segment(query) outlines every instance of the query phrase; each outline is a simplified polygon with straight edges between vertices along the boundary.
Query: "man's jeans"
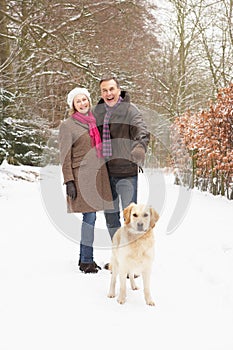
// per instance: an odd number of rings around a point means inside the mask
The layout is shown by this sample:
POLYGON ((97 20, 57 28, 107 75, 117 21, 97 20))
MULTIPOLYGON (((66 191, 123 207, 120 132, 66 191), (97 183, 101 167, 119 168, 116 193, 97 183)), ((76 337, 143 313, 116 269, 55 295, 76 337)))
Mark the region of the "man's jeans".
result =
POLYGON ((83 213, 83 220, 81 230, 80 254, 80 262, 85 263, 89 263, 93 262, 93 250, 94 234, 94 230, 96 218, 96 213, 94 212, 90 212, 88 213, 83 213))
POLYGON ((110 182, 114 204, 114 210, 107 210, 104 212, 106 220, 106 224, 111 238, 112 238, 117 229, 121 226, 120 217, 120 201, 121 203, 122 209, 126 208, 131 202, 137 202, 137 192, 138 176, 124 178, 120 177, 116 177, 110 176, 110 182))

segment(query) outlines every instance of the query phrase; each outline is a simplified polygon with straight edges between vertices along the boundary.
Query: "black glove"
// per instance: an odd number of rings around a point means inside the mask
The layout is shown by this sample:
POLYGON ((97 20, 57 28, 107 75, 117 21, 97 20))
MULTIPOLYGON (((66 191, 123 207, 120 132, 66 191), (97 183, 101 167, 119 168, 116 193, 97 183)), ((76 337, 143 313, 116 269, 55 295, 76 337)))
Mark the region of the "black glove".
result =
POLYGON ((145 148, 140 144, 138 144, 138 145, 134 147, 134 148, 131 152, 132 158, 139 166, 144 164, 145 156, 145 148))
POLYGON ((77 192, 76 187, 74 181, 68 181, 66 184, 66 192, 67 196, 69 196, 72 200, 76 200, 75 199, 77 196, 77 192))

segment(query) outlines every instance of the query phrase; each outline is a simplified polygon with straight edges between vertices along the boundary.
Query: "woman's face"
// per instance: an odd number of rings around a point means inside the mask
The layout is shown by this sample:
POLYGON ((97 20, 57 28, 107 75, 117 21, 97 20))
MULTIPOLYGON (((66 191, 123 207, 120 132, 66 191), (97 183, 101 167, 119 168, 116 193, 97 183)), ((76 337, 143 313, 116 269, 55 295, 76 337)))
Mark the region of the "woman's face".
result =
POLYGON ((87 114, 90 108, 90 104, 89 100, 86 95, 82 94, 77 94, 79 95, 76 95, 73 101, 74 107, 79 113, 83 114, 87 114))

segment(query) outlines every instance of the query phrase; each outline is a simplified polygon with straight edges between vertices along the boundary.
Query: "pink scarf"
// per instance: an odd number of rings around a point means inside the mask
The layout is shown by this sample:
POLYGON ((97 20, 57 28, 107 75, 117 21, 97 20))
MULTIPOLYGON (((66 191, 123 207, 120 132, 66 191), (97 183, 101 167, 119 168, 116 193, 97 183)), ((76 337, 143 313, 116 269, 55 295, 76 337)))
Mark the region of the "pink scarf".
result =
POLYGON ((96 153, 98 158, 104 157, 102 155, 102 143, 98 129, 96 125, 96 120, 92 113, 89 110, 88 116, 82 114, 76 111, 72 116, 72 118, 73 118, 84 124, 87 124, 89 128, 89 133, 91 140, 91 146, 96 148, 96 153))

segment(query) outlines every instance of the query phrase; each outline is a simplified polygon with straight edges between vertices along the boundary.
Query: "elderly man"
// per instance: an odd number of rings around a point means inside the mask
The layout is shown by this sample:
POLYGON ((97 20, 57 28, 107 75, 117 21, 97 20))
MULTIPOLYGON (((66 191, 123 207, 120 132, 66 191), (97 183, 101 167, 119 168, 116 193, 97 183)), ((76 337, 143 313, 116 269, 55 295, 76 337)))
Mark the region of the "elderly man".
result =
POLYGON ((149 133, 143 120, 140 112, 136 106, 130 102, 130 97, 128 92, 121 90, 118 80, 114 77, 104 77, 100 82, 101 99, 94 109, 94 116, 96 117, 98 129, 99 129, 103 144, 103 155, 106 161, 114 203, 114 210, 105 210, 106 223, 111 237, 112 238, 117 229, 121 226, 120 219, 120 200, 123 209, 128 206, 131 202, 137 202, 138 171, 139 166, 143 165, 147 148, 149 141, 149 133))

